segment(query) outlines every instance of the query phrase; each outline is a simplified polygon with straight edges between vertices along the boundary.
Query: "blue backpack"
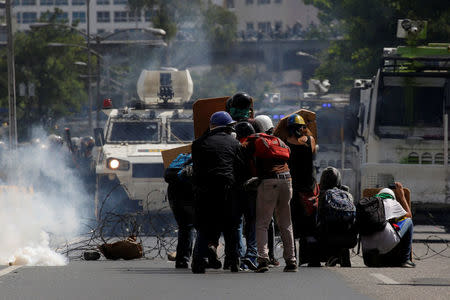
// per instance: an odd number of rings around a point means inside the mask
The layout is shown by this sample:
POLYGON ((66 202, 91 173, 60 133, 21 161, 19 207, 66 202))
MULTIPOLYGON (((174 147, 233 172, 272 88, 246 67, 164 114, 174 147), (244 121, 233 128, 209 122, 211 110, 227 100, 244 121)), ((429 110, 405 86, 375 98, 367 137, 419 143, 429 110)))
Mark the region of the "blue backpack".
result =
POLYGON ((318 218, 319 227, 322 232, 338 232, 342 233, 353 229, 356 221, 356 208, 354 204, 352 195, 348 192, 335 187, 334 188, 326 190, 319 201, 319 209, 318 218))
POLYGON ((192 162, 192 157, 190 153, 181 153, 171 162, 169 166, 165 171, 164 178, 167 183, 178 183, 181 181, 185 181, 189 179, 188 177, 192 176, 191 168, 192 162))

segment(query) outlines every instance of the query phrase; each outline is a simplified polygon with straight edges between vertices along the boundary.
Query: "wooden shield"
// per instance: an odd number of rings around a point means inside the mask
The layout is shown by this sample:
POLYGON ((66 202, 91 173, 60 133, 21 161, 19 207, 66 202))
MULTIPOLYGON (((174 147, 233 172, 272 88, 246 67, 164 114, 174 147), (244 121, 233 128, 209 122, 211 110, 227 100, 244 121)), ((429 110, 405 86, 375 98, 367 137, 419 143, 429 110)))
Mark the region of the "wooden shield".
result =
POLYGON ((194 131, 195 138, 199 137, 209 128, 209 124, 210 118, 212 114, 218 111, 224 111, 226 107, 226 102, 229 97, 221 97, 219 98, 211 98, 199 99, 193 103, 193 109, 194 131))
MULTIPOLYGON (((382 188, 367 188, 363 190, 362 197, 371 197, 377 194, 382 188)), ((411 204, 411 193, 409 188, 407 188, 403 187, 404 194, 407 202, 410 208, 411 209, 412 209, 411 204)), ((398 191, 394 189, 395 190, 393 190, 395 194, 397 199, 398 199, 399 195, 398 196, 398 191)))
POLYGON ((179 147, 161 151, 164 167, 166 170, 170 164, 179 154, 184 153, 191 153, 191 144, 187 144, 189 145, 184 145, 179 147))
POLYGON ((274 131, 274 135, 285 141, 286 141, 287 137, 288 137, 287 122, 288 117, 293 114, 298 114, 303 117, 306 123, 308 130, 308 134, 313 136, 316 142, 317 145, 318 143, 317 133, 316 114, 313 112, 308 110, 302 109, 301 110, 291 113, 286 116, 280 120, 276 127, 274 131))

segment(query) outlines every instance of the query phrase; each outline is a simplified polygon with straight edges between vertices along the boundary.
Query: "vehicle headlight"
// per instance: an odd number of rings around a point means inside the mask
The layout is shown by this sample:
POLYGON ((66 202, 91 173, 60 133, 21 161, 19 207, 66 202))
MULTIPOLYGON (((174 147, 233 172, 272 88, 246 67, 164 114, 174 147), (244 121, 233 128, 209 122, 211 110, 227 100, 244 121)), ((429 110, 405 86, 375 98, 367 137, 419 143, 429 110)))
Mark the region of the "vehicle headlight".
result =
POLYGON ((123 160, 115 158, 109 158, 107 161, 107 166, 109 169, 116 170, 128 170, 130 165, 128 161, 123 160))

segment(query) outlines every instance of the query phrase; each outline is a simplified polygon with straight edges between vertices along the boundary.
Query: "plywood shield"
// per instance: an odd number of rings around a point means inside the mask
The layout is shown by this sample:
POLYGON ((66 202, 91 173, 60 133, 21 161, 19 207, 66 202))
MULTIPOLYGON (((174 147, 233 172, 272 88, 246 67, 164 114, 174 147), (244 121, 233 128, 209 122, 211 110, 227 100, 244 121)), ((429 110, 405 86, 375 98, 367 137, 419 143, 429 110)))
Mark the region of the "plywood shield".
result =
MULTIPOLYGON (((367 188, 363 190, 362 198, 363 197, 371 197, 377 194, 383 188, 367 188)), ((409 188, 407 188, 403 187, 404 194, 407 202, 410 208, 411 208, 411 193, 409 188)), ((393 190, 395 194, 397 199, 398 199, 399 196, 397 191, 395 189, 393 190)))
POLYGON ((226 102, 229 97, 221 97, 219 98, 213 98, 199 99, 193 103, 193 109, 194 131, 195 138, 200 137, 209 127, 209 122, 211 115, 215 112, 220 111, 224 111, 226 107, 226 102))
POLYGON ((308 110, 302 109, 301 110, 294 112, 291 113, 287 115, 279 121, 274 131, 274 135, 285 141, 286 141, 287 137, 288 137, 287 122, 288 117, 293 114, 298 114, 303 117, 306 123, 308 130, 308 134, 313 136, 316 141, 317 145, 318 143, 317 130, 316 118, 316 114, 313 112, 308 110))
POLYGON ((184 153, 191 153, 191 144, 189 144, 187 145, 181 146, 179 147, 161 151, 161 153, 163 160, 164 168, 166 169, 170 164, 179 154, 184 153))

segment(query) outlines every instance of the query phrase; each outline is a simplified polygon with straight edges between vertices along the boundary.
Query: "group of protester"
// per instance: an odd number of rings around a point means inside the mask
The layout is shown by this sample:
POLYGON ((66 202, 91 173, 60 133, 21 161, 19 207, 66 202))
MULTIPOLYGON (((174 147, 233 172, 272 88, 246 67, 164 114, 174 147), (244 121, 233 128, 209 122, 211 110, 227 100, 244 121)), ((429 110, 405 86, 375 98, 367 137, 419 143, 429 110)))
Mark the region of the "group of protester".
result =
POLYGON ((313 162, 316 150, 316 145, 304 119, 298 114, 291 114, 287 120, 287 138, 281 139, 273 135, 274 126, 269 116, 261 115, 252 118, 252 99, 247 93, 237 93, 227 101, 226 111, 218 111, 211 115, 209 129, 192 143, 192 154, 181 154, 166 171, 165 178, 168 183, 168 199, 179 227, 175 268, 187 268, 192 254, 191 268, 193 273, 204 273, 207 268, 223 268, 236 272, 249 269, 258 272, 267 272, 269 267, 280 265, 274 255, 274 233, 273 224, 275 220, 281 236, 286 272, 296 272, 299 264, 307 263, 311 267, 320 267, 323 260, 329 267, 338 264, 344 267, 351 267, 349 249, 355 247, 359 228, 370 228, 360 233, 364 259, 369 266, 380 266, 395 265, 413 268, 411 257, 412 228, 411 213, 400 183, 396 183, 395 193, 384 190, 374 197, 355 202, 347 187, 342 185, 339 171, 331 167, 325 168, 318 185, 313 162), (222 233, 225 243, 223 266, 217 254, 217 249, 222 233), (383 215, 379 221, 369 213, 375 206, 383 215), (300 248, 298 257, 295 244, 295 238, 299 238, 300 248), (393 239, 389 234, 397 234, 393 239), (381 227, 372 230, 375 225, 381 227), (197 234, 194 243, 195 230, 197 234))

